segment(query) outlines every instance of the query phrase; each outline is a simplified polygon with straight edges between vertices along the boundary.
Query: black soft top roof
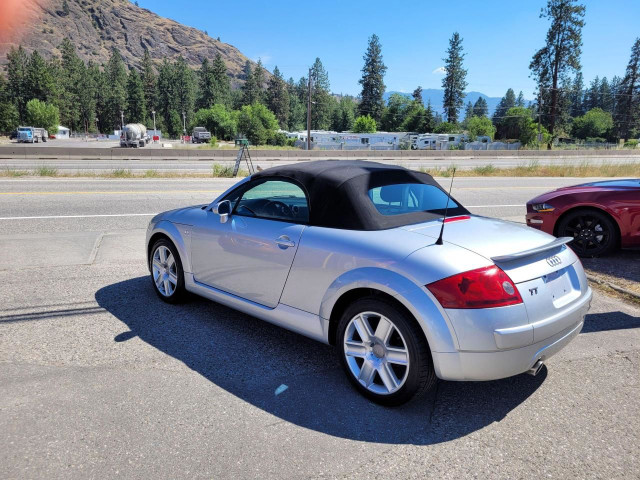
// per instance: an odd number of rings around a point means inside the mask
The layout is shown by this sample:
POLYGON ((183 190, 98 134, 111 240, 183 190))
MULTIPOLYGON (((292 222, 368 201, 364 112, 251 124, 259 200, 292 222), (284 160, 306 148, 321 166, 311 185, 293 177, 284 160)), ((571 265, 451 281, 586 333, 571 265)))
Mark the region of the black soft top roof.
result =
MULTIPOLYGON (((367 194, 371 188, 394 184, 420 183, 434 186, 442 190, 438 183, 428 174, 410 170, 402 167, 367 161, 320 160, 270 168, 257 173, 251 177, 256 180, 277 177, 292 180, 300 185, 308 194, 310 211, 309 224, 317 226, 355 230, 380 230, 422 222, 442 217, 442 212, 415 212, 397 215, 381 215, 367 194)), ((451 215, 468 214, 467 210, 460 206, 448 209, 451 215)))

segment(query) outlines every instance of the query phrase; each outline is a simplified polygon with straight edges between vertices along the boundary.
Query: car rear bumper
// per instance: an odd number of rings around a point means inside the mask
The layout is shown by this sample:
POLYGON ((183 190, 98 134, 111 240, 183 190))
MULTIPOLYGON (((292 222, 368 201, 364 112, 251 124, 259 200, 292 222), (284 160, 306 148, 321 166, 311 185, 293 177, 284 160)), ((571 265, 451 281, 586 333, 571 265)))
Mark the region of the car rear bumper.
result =
MULTIPOLYGON (((557 328, 552 335, 538 342, 522 347, 504 350, 476 352, 470 351, 444 352, 445 353, 432 352, 437 376, 443 380, 466 381, 479 381, 500 379, 520 374, 526 372, 539 360, 546 360, 566 346, 574 338, 579 334, 583 326, 584 318, 590 307, 592 296, 590 287, 585 295, 561 316, 554 318, 557 328)), ((545 329, 549 327, 549 322, 545 322, 545 329)), ((520 332, 514 331, 513 335, 520 335, 520 332)))

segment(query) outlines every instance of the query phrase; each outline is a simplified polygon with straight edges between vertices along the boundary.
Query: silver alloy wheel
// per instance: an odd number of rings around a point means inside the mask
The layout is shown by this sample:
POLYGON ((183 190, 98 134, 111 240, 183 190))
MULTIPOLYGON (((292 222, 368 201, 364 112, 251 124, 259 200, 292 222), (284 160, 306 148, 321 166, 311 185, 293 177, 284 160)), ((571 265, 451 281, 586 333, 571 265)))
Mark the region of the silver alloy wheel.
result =
POLYGON ((177 266, 174 258, 170 250, 165 245, 160 245, 154 252, 152 259, 152 267, 153 277, 156 287, 161 294, 166 297, 172 296, 176 289, 178 280, 177 273, 177 266))
POLYGON ((344 339, 344 350, 347 363, 352 374, 365 388, 374 393, 384 395, 392 394, 399 390, 405 382, 409 371, 409 353, 407 344, 399 330, 390 319, 378 313, 372 312, 362 312, 351 319, 346 329, 344 339))

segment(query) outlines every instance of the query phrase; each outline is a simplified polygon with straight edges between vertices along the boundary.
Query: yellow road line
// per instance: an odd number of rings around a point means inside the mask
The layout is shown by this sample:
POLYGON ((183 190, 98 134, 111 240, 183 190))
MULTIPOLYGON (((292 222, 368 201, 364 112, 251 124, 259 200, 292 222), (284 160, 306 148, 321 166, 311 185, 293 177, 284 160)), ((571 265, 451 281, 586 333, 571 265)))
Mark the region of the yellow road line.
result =
POLYGON ((134 195, 143 194, 156 194, 179 193, 205 193, 209 194, 222 193, 224 190, 158 190, 154 191, 61 191, 57 192, 53 191, 33 192, 0 192, 0 195, 80 195, 100 195, 119 194, 117 195, 130 194, 134 195))

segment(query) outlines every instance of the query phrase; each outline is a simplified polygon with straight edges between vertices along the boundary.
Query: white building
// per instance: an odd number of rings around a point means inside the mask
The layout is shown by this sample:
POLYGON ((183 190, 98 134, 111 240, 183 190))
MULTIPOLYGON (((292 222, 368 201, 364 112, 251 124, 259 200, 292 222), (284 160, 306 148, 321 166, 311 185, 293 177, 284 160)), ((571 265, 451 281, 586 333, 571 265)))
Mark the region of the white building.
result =
POLYGON ((66 127, 62 126, 58 126, 58 129, 56 134, 55 135, 56 139, 69 139, 70 137, 70 129, 66 127))

